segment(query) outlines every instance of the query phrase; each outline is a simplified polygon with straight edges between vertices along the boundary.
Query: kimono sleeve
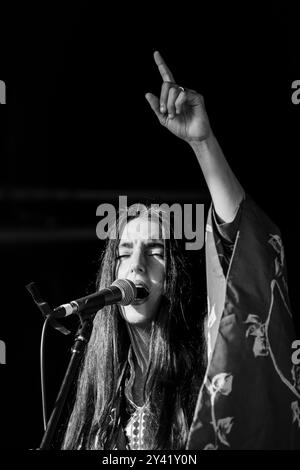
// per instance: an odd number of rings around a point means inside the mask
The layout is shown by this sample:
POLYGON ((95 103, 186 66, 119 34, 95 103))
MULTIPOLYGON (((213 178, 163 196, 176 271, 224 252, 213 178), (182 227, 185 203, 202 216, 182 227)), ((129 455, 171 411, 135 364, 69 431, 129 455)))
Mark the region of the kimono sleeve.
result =
POLYGON ((219 235, 213 222, 211 209, 208 216, 206 238, 206 257, 208 304, 208 316, 206 326, 207 354, 208 365, 203 383, 200 390, 188 441, 187 448, 193 450, 294 449, 300 449, 300 366, 292 363, 292 344, 296 337, 292 315, 289 302, 284 251, 280 231, 248 195, 242 205, 237 232, 227 273, 225 277, 218 251, 219 235))

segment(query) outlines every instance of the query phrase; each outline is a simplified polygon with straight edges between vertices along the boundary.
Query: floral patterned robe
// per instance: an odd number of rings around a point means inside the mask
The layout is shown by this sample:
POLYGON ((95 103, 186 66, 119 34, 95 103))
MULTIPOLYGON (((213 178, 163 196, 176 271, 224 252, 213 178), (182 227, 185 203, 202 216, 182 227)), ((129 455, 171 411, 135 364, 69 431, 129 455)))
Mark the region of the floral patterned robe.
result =
POLYGON ((208 364, 204 381, 200 390, 186 449, 220 450, 229 449, 300 449, 300 366, 292 363, 292 344, 296 337, 288 296, 284 252, 280 233, 278 229, 248 195, 240 207, 238 225, 232 254, 226 276, 224 274, 222 245, 213 212, 209 212, 206 235, 206 261, 208 292, 208 316, 206 330, 208 364))

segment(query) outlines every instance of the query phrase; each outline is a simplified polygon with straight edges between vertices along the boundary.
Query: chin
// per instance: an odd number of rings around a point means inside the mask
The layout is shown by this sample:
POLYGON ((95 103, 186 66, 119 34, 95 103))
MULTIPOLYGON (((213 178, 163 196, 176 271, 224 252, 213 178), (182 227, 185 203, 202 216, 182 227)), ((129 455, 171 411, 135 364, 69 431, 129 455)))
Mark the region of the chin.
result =
POLYGON ((121 315, 129 324, 136 325, 147 325, 151 323, 153 316, 150 312, 146 312, 144 308, 138 307, 140 308, 135 308, 131 306, 125 308, 123 307, 121 315))

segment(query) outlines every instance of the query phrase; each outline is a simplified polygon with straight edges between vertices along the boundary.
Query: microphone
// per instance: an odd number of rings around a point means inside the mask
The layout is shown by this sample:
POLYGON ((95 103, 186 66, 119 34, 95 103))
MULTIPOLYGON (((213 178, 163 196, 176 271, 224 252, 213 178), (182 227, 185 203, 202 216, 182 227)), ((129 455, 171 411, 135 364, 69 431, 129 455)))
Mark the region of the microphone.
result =
POLYGON ((55 318, 62 318, 76 313, 83 312, 87 315, 91 315, 95 313, 100 309, 107 305, 117 304, 124 305, 128 305, 134 301, 137 295, 137 289, 135 285, 132 281, 125 279, 119 279, 114 281, 111 286, 100 291, 72 301, 69 303, 61 305, 53 310, 53 314, 51 316, 55 318))

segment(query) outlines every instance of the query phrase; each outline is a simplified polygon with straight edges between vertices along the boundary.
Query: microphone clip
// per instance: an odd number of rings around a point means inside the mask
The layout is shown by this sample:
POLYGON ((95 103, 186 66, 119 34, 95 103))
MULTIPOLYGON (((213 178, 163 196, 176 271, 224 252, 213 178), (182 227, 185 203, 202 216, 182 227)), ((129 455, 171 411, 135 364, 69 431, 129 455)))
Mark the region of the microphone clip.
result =
POLYGON ((36 283, 32 282, 25 286, 26 288, 31 295, 35 304, 36 304, 45 319, 48 319, 49 324, 55 329, 61 333, 65 335, 69 335, 70 331, 57 321, 53 316, 53 311, 50 307, 48 303, 43 300, 39 291, 37 287, 36 283))

